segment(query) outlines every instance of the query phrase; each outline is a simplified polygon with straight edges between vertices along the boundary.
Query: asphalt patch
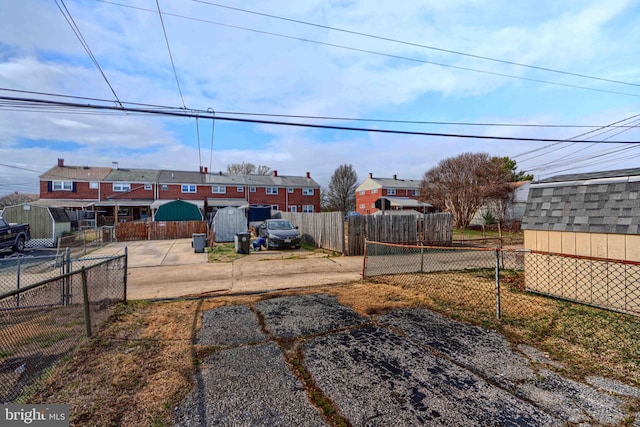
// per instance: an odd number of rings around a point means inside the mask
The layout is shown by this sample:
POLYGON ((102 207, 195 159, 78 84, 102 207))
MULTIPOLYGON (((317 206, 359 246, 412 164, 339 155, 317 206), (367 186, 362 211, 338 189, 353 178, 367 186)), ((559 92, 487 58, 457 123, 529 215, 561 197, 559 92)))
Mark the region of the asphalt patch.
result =
POLYGON ((197 339, 198 344, 215 346, 228 347, 265 342, 268 340, 268 336, 261 331, 259 322, 255 314, 247 306, 238 305, 234 306, 227 306, 211 310, 205 311, 202 316, 202 325, 198 334, 197 339))
POLYGON ((339 304, 334 296, 319 294, 311 295, 274 298, 261 301, 254 306, 264 316, 265 328, 276 338, 291 338, 308 336, 366 324, 369 320, 359 315, 351 309, 339 304))
POLYGON ((183 401, 176 414, 176 426, 208 426, 212 425, 235 426, 325 426, 322 416, 310 403, 302 384, 289 370, 278 347, 272 343, 235 348, 217 352, 202 363, 200 370, 205 389, 197 389, 183 401))
POLYGON ((490 385, 480 377, 443 358, 438 357, 428 350, 408 338, 386 329, 373 326, 312 339, 303 345, 306 366, 322 390, 339 406, 341 413, 355 425, 378 426, 400 425, 405 426, 438 425, 458 426, 463 425, 511 425, 518 426, 563 425, 562 421, 547 414, 528 403, 497 387, 490 385))
POLYGON ((574 424, 620 425, 635 415, 637 427, 640 415, 625 412, 625 400, 639 398, 640 390, 618 382, 592 377, 587 384, 564 378, 552 370, 562 366, 534 348, 522 345, 514 347, 499 333, 450 319, 425 309, 392 310, 373 318, 362 317, 329 294, 267 298, 250 307, 241 305, 217 308, 203 313, 202 327, 197 336, 197 344, 212 346, 214 352, 203 360, 196 376, 196 387, 175 412, 177 425, 248 425, 326 425, 319 409, 313 405, 304 385, 287 363, 283 351, 298 348, 297 356, 313 385, 341 416, 352 425, 375 426, 443 425, 448 426, 471 425, 548 426, 574 424))

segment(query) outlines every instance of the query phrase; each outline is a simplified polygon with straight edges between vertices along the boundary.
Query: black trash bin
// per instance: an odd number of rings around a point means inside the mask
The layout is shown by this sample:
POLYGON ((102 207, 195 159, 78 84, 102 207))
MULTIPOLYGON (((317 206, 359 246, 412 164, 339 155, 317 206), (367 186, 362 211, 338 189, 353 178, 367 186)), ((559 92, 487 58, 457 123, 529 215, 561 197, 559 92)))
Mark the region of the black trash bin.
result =
POLYGON ((236 253, 249 254, 250 250, 250 240, 251 234, 247 232, 242 232, 237 234, 234 238, 235 248, 236 253))

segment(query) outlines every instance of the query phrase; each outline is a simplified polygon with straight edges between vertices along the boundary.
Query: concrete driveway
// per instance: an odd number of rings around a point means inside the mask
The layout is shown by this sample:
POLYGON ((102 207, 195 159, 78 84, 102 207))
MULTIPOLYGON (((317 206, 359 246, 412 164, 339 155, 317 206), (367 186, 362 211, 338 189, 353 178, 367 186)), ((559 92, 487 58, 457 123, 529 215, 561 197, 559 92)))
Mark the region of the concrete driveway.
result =
POLYGON ((112 243, 90 254, 91 257, 122 254, 127 247, 129 269, 127 299, 163 299, 208 294, 235 294, 287 289, 348 282, 358 280, 362 277, 363 257, 332 257, 303 250, 282 250, 253 252, 232 262, 220 262, 208 263, 208 253, 194 253, 191 239, 177 239, 112 243))

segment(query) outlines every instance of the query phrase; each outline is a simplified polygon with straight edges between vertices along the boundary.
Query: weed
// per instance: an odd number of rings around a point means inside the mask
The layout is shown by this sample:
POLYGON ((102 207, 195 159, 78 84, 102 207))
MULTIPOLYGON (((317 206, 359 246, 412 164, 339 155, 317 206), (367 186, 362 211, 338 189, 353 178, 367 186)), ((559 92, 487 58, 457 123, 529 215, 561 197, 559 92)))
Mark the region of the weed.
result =
POLYGON ((239 254, 235 251, 235 243, 217 243, 212 247, 207 248, 209 262, 230 262, 247 255, 239 254))

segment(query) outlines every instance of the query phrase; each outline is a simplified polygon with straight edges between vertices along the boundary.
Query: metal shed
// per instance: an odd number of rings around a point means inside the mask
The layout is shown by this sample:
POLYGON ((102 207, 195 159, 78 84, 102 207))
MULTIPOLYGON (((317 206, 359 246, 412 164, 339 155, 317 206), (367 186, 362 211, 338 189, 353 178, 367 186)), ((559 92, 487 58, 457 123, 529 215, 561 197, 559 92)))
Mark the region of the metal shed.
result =
POLYGON ((31 203, 26 203, 18 205, 5 207, 2 216, 7 222, 16 223, 29 223, 31 232, 31 241, 27 242, 27 247, 53 247, 57 244, 57 239, 65 233, 71 231, 71 222, 66 212, 63 208, 50 207, 31 203))
POLYGON ((202 221, 203 217, 202 213, 197 205, 191 202, 179 200, 173 200, 165 203, 159 206, 154 216, 154 221, 202 221))
POLYGON ((247 218, 243 209, 231 207, 227 207, 219 210, 216 213, 213 220, 213 228, 215 232, 215 242, 229 242, 234 241, 234 236, 239 233, 247 231, 247 218))

